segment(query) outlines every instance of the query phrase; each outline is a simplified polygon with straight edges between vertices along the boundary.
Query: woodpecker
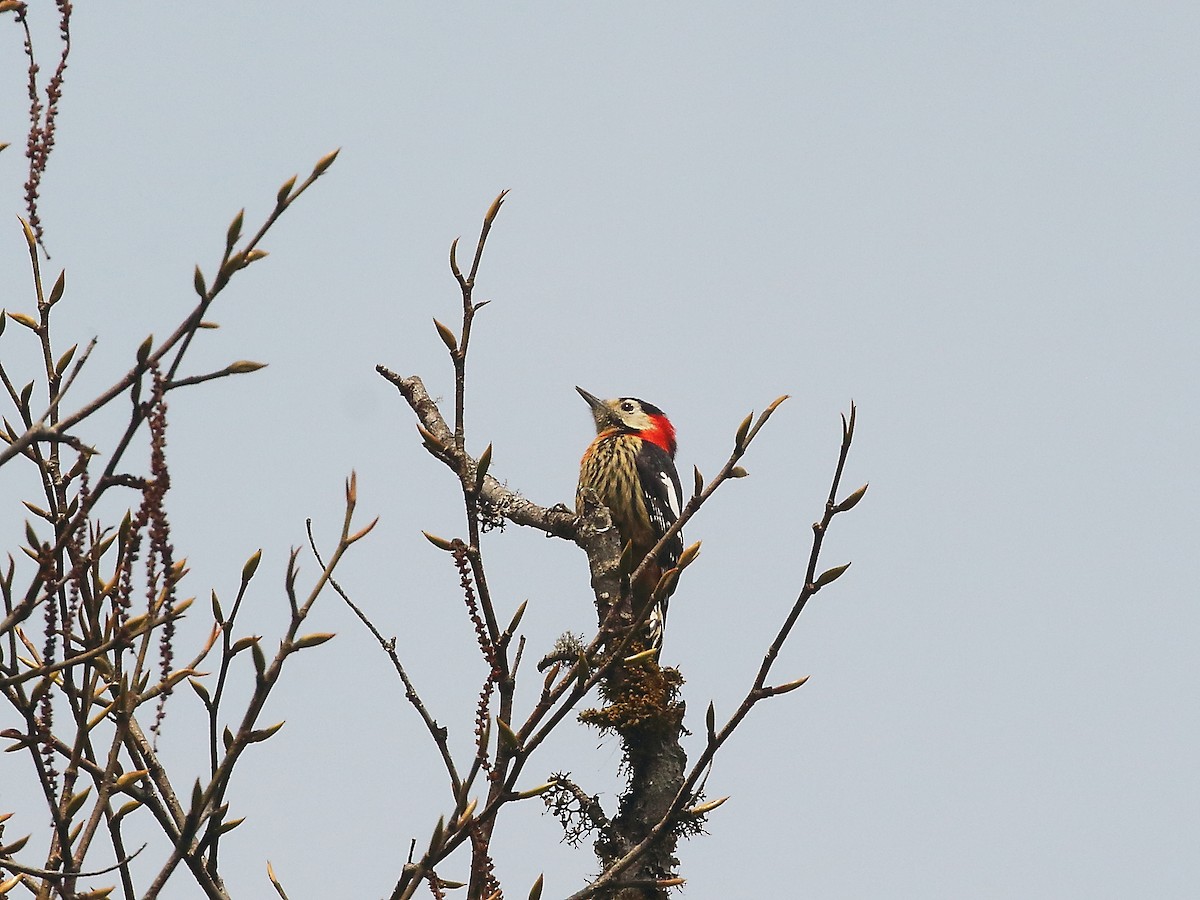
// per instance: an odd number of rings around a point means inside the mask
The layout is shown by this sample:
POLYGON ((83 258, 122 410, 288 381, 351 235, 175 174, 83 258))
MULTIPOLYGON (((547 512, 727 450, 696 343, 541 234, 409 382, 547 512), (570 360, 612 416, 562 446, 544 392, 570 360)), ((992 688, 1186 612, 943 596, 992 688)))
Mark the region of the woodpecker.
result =
MULTIPOLYGON (((597 435, 583 455, 576 499, 577 512, 584 513, 584 495, 589 488, 609 511, 624 543, 633 544, 632 557, 638 565, 680 516, 682 491, 674 460, 677 445, 674 427, 665 414, 654 405, 630 396, 604 401, 579 387, 575 388, 592 409, 597 435)), ((650 596, 662 573, 675 566, 684 547, 682 533, 677 533, 663 548, 643 578, 632 586, 635 608, 640 608, 650 596)), ((663 597, 648 620, 650 648, 661 647, 668 597, 663 597)))

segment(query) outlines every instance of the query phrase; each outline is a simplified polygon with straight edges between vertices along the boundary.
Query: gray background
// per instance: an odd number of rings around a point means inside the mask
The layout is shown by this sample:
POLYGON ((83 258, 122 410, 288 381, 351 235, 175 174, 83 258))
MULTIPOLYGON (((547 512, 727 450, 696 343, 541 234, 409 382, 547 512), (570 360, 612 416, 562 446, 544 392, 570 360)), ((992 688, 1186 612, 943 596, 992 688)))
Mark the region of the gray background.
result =
MULTIPOLYGON (((418 532, 462 533, 454 482, 419 446, 408 410, 372 366, 422 374, 434 395, 453 397, 448 364, 429 317, 456 323, 457 293, 444 259, 455 235, 472 245, 483 212, 500 188, 511 188, 484 260, 470 384, 469 446, 495 445, 494 473, 543 505, 570 499, 591 420, 573 388, 640 396, 668 410, 680 431, 680 470, 715 473, 744 414, 792 394, 744 462, 752 477, 726 487, 687 532, 705 550, 674 598, 664 660, 681 666, 693 731, 711 698, 721 716, 734 709, 795 594, 850 398, 861 413, 846 489, 871 481, 869 496, 829 537, 825 563, 855 566, 810 605, 778 665, 780 680, 811 674, 808 686, 757 710, 719 758, 708 787, 733 798, 680 853, 689 897, 1192 897, 1199 879, 1197 801, 1196 376, 1200 14, 1194 3, 893 4, 211 4, 78 4, 57 145, 42 192, 52 263, 69 269, 58 346, 101 335, 84 394, 123 372, 147 330, 165 336, 192 304, 192 264, 212 273, 229 219, 244 204, 249 224, 266 216, 280 182, 340 145, 340 160, 267 239, 272 256, 243 273, 218 303, 190 361, 193 373, 251 357, 269 369, 170 396, 176 552, 189 557, 188 593, 232 599, 243 559, 264 548, 243 629, 274 637, 283 623, 282 565, 310 515, 326 542, 338 526, 343 475, 358 469, 363 517, 383 516, 375 535, 352 551, 340 579, 399 649, 431 707, 466 753, 474 695, 484 677, 448 562, 418 532)), ((232 815, 250 815, 224 850, 237 897, 268 897, 268 857, 293 898, 386 896, 414 837, 422 847, 448 800, 436 755, 382 653, 331 593, 311 621, 338 639, 293 661, 266 718, 289 723, 234 780, 232 815)), ((593 622, 583 555, 574 547, 511 528, 486 544, 501 610, 526 600, 530 656, 593 622)), ((0 49, 1 188, 9 218, 0 235, 5 307, 31 311, 20 213, 25 105, 19 33, 7 27, 0 49)), ((544 870, 549 898, 575 891, 595 865, 532 800, 502 819, 497 872, 516 897, 544 870)), ((570 723, 529 769, 529 785, 562 769, 613 806, 618 747, 570 723)), ((184 773, 203 764, 195 698, 185 689, 174 701, 163 749, 184 773)), ((3 473, 6 547, 23 540, 16 495, 32 497, 15 464, 3 473)), ((6 365, 33 373, 27 334, 11 327, 1 346, 6 365)), ((0 805, 16 806, 23 759, 3 762, 0 805)), ((36 10, 42 66, 52 68, 54 17, 36 10)), ((199 641, 204 625, 195 615, 183 639, 199 641)), ((195 896, 182 877, 170 897, 195 896)))

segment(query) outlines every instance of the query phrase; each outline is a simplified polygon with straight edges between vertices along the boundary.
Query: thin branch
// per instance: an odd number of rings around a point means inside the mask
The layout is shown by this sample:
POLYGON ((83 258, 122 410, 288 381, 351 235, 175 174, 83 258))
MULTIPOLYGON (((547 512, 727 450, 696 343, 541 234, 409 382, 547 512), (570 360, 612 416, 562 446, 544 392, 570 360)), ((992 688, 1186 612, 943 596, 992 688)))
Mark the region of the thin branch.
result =
MULTIPOLYGON (((487 507, 515 524, 540 530, 550 535, 574 541, 578 540, 577 517, 574 511, 561 504, 546 509, 508 488, 490 474, 483 479, 479 497, 487 507)), ((461 478, 474 478, 478 463, 464 451, 454 449, 454 436, 428 392, 419 376, 404 377, 379 364, 376 371, 397 388, 416 415, 419 423, 435 440, 436 456, 461 478)))
MULTIPOLYGON (((460 795, 462 784, 448 746, 446 729, 438 724, 428 711, 397 654, 395 638, 385 639, 371 620, 350 598, 337 581, 331 577, 329 583, 350 609, 368 629, 389 657, 405 688, 405 696, 417 711, 441 755, 449 777, 452 791, 456 797, 460 795)), ((309 519, 307 524, 310 547, 319 564, 325 565, 316 546, 309 519)))
MULTIPOLYGON (((60 871, 25 866, 8 856, 5 856, 0 864, 4 868, 20 874, 54 880, 62 879, 67 873, 60 871)), ((148 845, 144 844, 132 854, 111 865, 101 869, 83 872, 71 872, 70 875, 76 878, 89 877, 94 877, 124 868, 144 850, 148 845)))
POLYGON ((291 193, 281 198, 258 231, 237 252, 227 249, 222 259, 217 279, 202 294, 200 300, 168 338, 110 387, 75 412, 63 418, 51 428, 32 428, 0 452, 0 467, 35 440, 49 440, 51 435, 61 435, 105 406, 132 386, 148 371, 151 365, 162 360, 178 345, 178 350, 166 374, 166 381, 171 382, 207 310, 235 273, 258 257, 254 256, 258 245, 283 212, 326 171, 336 155, 335 151, 318 162, 309 178, 291 193))

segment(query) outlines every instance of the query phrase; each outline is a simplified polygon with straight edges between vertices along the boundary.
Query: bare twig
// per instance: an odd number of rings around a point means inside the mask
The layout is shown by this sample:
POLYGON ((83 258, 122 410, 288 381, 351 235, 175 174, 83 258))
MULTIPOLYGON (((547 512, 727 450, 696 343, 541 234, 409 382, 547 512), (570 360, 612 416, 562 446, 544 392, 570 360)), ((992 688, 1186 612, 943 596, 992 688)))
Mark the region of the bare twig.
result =
MULTIPOLYGON (((452 791, 456 797, 460 795, 462 784, 448 746, 446 729, 438 724, 429 712, 408 675, 397 653, 395 638, 385 639, 371 620, 351 599, 336 580, 330 577, 330 585, 372 634, 390 659, 405 688, 405 696, 417 712, 438 749, 448 774, 452 791)), ((325 566, 312 534, 311 519, 308 524, 308 533, 311 550, 320 565, 325 566)))

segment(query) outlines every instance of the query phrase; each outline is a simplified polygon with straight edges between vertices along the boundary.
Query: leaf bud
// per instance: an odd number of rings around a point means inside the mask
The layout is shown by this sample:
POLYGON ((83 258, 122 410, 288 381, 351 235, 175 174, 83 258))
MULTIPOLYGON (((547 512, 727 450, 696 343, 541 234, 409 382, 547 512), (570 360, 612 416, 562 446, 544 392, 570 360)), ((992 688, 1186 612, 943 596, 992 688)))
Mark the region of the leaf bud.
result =
POLYGON ((750 427, 753 420, 753 411, 740 423, 735 438, 735 450, 738 452, 744 450, 750 427))
POLYGON ((818 589, 831 583, 841 576, 849 567, 851 563, 846 564, 829 569, 820 575, 814 583, 814 588, 818 589))
POLYGON ((303 649, 318 646, 334 637, 335 633, 326 633, 318 632, 308 634, 296 639, 294 645, 296 649, 303 649))
POLYGON ((439 549, 447 551, 451 551, 455 548, 452 542, 438 536, 422 530, 422 533, 429 542, 439 549))
POLYGON ((436 329, 443 343, 452 354, 457 351, 457 340, 452 330, 447 326, 435 318, 433 320, 436 329))
POLYGON ((261 561, 262 552, 261 547, 247 560, 243 567, 241 577, 242 584, 248 583, 253 577, 261 561))
POLYGON ((32 317, 24 313, 16 312, 9 312, 7 316, 35 332, 39 332, 39 326, 37 321, 32 317))
POLYGON ((63 295, 65 288, 65 269, 60 272, 48 299, 48 306, 52 306, 58 302, 63 295))
POLYGON ((288 200, 298 176, 294 175, 284 182, 277 193, 277 203, 282 204, 288 200))
POLYGON ((226 371, 232 374, 244 374, 256 371, 267 366, 267 364, 259 362, 247 360, 238 360, 228 366, 226 371))
POLYGON ((317 177, 323 174, 333 163, 340 152, 340 147, 322 157, 315 165, 312 173, 313 177, 317 177))
POLYGON ((240 237, 244 221, 245 211, 243 207, 235 216, 227 230, 226 239, 226 251, 230 250, 240 237))
POLYGON ((870 484, 865 484, 852 493, 834 507, 832 511, 835 513, 845 512, 853 508, 864 496, 870 484))

